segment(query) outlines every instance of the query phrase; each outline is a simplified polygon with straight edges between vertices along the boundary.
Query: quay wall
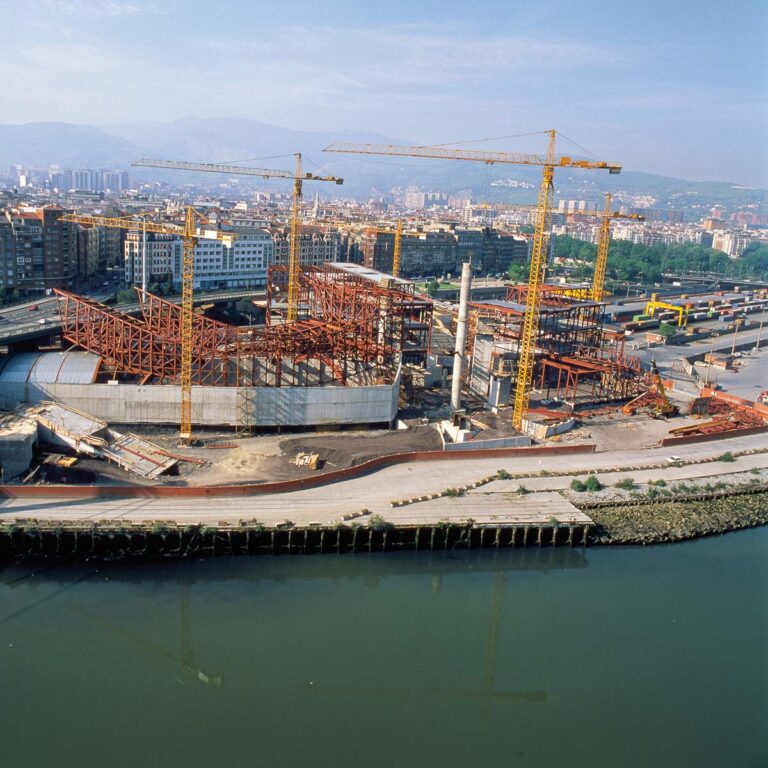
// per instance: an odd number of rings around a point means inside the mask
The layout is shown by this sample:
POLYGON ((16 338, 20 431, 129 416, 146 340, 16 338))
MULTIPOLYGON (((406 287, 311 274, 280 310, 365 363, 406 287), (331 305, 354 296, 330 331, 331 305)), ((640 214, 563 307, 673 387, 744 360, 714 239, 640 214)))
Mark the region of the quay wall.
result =
POLYGON ((456 524, 359 526, 349 525, 269 528, 246 522, 232 525, 202 526, 151 524, 131 524, 121 521, 88 522, 54 521, 40 522, 28 520, 0 525, 0 562, 16 559, 137 559, 215 556, 302 554, 343 554, 397 551, 429 551, 527 547, 586 546, 589 538, 591 524, 495 525, 456 524))

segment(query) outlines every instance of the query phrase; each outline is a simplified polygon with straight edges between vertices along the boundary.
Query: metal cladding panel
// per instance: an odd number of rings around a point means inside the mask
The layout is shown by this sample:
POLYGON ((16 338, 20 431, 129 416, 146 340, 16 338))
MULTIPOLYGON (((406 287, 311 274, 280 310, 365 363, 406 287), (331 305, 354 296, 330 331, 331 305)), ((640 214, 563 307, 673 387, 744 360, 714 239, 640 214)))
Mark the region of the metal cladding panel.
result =
POLYGON ((89 352, 79 352, 73 352, 65 353, 65 358, 59 370, 55 382, 67 384, 90 384, 95 380, 97 371, 101 360, 100 356, 89 352))
POLYGON ((68 353, 58 352, 40 354, 30 371, 27 381, 35 383, 52 383, 56 382, 59 371, 68 353))
POLYGON ((18 353, 9 357, 5 366, 0 374, 0 383, 26 383, 30 373, 41 353, 18 353))
POLYGON ((78 384, 88 384, 94 381, 100 361, 100 356, 87 352, 50 352, 46 353, 18 353, 9 356, 0 374, 0 383, 21 383, 50 384, 55 383, 78 384))

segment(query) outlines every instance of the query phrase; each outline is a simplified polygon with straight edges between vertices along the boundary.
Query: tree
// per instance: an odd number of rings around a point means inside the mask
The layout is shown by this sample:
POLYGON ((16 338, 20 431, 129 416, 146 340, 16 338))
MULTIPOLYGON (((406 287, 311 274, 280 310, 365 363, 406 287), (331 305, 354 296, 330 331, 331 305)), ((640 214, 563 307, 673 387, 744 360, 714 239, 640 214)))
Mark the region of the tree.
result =
POLYGON ((130 289, 123 289, 117 292, 116 299, 117 304, 130 304, 136 302, 136 295, 134 290, 129 288, 130 289))
POLYGON ((662 322, 659 327, 658 332, 662 337, 668 338, 674 336, 677 332, 675 327, 665 322, 662 322))

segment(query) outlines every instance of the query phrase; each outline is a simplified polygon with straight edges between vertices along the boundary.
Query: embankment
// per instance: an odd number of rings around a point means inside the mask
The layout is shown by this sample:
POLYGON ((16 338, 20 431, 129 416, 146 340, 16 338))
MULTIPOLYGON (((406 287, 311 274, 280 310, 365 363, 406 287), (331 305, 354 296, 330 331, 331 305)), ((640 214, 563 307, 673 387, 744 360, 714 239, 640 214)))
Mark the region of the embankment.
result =
POLYGON ((609 502, 579 505, 581 509, 596 522, 589 539, 591 544, 650 544, 672 542, 727 532, 768 523, 768 487, 762 485, 744 488, 734 488, 719 492, 669 498, 642 499, 620 502, 609 502))

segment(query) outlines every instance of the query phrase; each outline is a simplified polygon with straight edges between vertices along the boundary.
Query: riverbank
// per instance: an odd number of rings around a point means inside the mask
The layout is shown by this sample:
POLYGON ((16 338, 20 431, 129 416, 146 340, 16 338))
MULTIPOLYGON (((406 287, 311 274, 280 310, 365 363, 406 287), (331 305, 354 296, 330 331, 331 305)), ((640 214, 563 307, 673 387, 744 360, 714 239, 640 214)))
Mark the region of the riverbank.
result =
POLYGON ((580 509, 588 514, 596 522, 590 536, 590 543, 601 545, 643 545, 676 542, 768 524, 768 486, 756 488, 730 488, 717 493, 703 494, 682 498, 643 499, 614 503, 609 502, 590 505, 581 505, 580 509))

